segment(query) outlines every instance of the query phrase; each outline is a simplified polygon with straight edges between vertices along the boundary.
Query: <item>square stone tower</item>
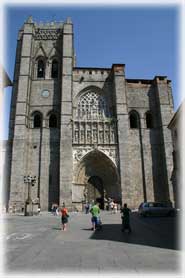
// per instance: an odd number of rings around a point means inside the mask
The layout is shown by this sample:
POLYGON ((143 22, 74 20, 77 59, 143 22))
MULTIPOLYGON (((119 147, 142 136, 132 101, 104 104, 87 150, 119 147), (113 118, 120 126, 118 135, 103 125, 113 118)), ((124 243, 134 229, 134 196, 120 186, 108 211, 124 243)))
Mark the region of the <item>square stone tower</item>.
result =
MULTIPOLYGON (((32 200, 39 198, 42 209, 48 209, 54 201, 59 203, 60 187, 60 183, 63 183, 64 189, 66 181, 68 183, 72 181, 72 175, 70 178, 71 165, 67 171, 67 178, 65 170, 60 172, 63 167, 63 163, 60 158, 65 157, 70 166, 72 157, 71 152, 72 146, 68 143, 72 140, 70 132, 66 127, 69 123, 71 119, 72 107, 71 103, 72 91, 72 71, 74 60, 73 37, 73 27, 70 19, 63 23, 57 23, 53 22, 45 24, 35 24, 30 16, 19 32, 17 46, 13 89, 11 107, 9 140, 12 147, 12 151, 9 200, 9 205, 16 205, 17 209, 23 208, 28 191, 27 185, 24 182, 24 175, 31 175, 36 176, 37 183, 32 189, 32 200), (59 134, 63 134, 62 138, 59 134)), ((64 198, 68 196, 66 189, 64 198)))

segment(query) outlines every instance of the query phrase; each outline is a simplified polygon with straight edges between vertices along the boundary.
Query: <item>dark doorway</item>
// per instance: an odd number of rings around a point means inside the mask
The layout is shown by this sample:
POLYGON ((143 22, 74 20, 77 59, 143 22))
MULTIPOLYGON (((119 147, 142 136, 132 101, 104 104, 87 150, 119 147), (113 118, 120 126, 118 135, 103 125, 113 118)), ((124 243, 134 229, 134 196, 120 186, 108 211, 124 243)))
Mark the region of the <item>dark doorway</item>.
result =
POLYGON ((103 182, 101 178, 97 176, 91 176, 88 181, 87 188, 87 201, 91 203, 93 201, 97 201, 99 203, 100 207, 100 209, 104 209, 104 197, 103 182))

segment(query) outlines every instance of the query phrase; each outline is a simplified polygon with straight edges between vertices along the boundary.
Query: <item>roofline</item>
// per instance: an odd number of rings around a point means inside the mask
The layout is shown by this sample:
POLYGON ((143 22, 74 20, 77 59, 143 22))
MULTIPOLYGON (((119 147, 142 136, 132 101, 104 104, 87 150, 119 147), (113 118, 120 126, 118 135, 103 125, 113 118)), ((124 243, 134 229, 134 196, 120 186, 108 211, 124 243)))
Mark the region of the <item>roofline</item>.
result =
POLYGON ((94 67, 73 67, 74 70, 86 70, 84 69, 89 70, 109 70, 110 72, 111 68, 102 68, 96 67, 98 68, 94 67))
MULTIPOLYGON (((112 68, 108 68, 92 67, 73 67, 73 70, 104 70, 111 71, 112 68)), ((155 79, 156 75, 153 79, 142 79, 128 78, 124 79, 128 82, 138 83, 140 81, 144 83, 144 82, 148 83, 146 82, 151 82, 155 79)), ((172 81, 169 79, 167 79, 168 84, 170 82, 172 81)), ((156 77, 160 77, 162 76, 158 76, 156 77)), ((122 65, 124 64, 119 64, 122 65)))

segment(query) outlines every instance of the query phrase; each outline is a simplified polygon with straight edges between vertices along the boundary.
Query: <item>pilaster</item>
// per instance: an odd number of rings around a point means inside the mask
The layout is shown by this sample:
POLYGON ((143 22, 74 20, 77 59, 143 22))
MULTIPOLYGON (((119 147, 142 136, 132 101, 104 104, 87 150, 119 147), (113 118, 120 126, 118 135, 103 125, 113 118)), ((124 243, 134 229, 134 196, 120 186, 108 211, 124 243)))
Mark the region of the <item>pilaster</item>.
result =
POLYGON ((173 192, 171 182, 170 180, 172 172, 173 164, 172 151, 173 153, 172 144, 172 139, 170 130, 167 127, 173 115, 173 105, 172 101, 171 88, 167 79, 165 76, 157 76, 154 78, 154 82, 156 89, 156 99, 158 110, 158 127, 160 131, 160 147, 159 145, 160 153, 160 165, 158 165, 160 173, 159 183, 161 188, 159 197, 165 200, 169 199, 173 202, 173 192))
POLYGON ((72 143, 72 83, 72 78, 73 56, 73 26, 70 20, 66 20, 68 21, 64 24, 63 31, 63 53, 62 78, 61 115, 61 127, 60 150, 60 204, 64 203, 70 208, 72 204, 72 190, 73 168, 72 143))
POLYGON ((115 102, 117 114, 117 123, 118 143, 119 169, 122 194, 122 202, 127 202, 129 199, 127 195, 127 189, 129 185, 129 179, 127 175, 128 171, 127 170, 128 165, 127 161, 128 157, 128 118, 127 99, 126 95, 125 76, 125 65, 123 64, 113 64, 112 68, 112 72, 111 72, 113 80, 113 88, 115 95, 115 102))
POLYGON ((16 92, 13 90, 17 96, 16 103, 15 115, 14 124, 14 131, 13 146, 12 155, 11 176, 10 187, 11 185, 10 202, 10 207, 13 203, 19 211, 24 205, 25 195, 27 190, 25 186, 23 178, 26 174, 27 168, 27 125, 28 109, 29 93, 31 74, 31 55, 32 43, 33 27, 33 23, 26 22, 24 25, 23 32, 20 33, 21 47, 21 53, 19 53, 19 61, 15 61, 19 66, 19 75, 16 70, 17 82, 15 82, 15 88, 17 88, 16 92))

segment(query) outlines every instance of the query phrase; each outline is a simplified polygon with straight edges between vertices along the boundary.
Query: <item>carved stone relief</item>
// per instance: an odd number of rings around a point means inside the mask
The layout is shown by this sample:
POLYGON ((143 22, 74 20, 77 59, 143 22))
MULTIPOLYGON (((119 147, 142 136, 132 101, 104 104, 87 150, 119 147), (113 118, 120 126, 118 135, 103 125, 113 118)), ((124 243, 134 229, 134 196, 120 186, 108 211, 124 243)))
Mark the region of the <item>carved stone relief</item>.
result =
POLYGON ((54 40, 58 39, 61 34, 61 29, 42 29, 38 28, 35 33, 35 39, 44 40, 54 40))
POLYGON ((96 145, 93 146, 89 148, 73 148, 73 158, 74 162, 78 162, 88 153, 94 150, 97 150, 102 152, 112 160, 117 167, 118 163, 117 150, 116 148, 101 148, 96 145))

